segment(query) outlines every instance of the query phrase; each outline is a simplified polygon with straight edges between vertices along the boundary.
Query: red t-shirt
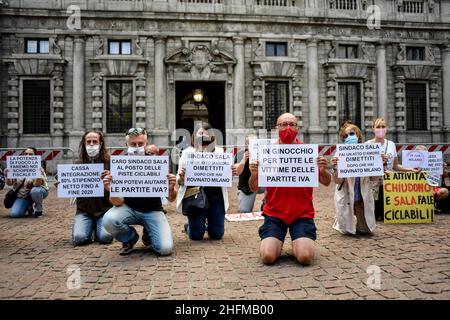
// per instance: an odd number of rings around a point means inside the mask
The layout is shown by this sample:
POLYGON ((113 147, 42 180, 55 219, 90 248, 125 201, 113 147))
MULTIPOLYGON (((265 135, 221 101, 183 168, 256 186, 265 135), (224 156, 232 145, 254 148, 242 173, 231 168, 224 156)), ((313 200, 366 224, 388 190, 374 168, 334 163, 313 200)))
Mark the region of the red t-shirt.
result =
MULTIPOLYGON (((313 187, 266 187, 265 202, 263 211, 265 215, 281 219, 285 224, 290 225, 299 218, 314 218, 315 214, 313 203, 313 187)), ((304 143, 296 139, 295 143, 300 144, 304 143)))

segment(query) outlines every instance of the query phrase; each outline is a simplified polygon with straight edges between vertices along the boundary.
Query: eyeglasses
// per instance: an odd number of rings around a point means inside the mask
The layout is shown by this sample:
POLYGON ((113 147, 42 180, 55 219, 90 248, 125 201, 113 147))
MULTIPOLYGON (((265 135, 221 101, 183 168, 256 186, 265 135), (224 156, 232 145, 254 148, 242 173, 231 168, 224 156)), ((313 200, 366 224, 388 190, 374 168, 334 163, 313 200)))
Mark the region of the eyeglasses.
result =
POLYGON ((277 127, 281 129, 284 129, 288 127, 286 126, 289 126, 293 128, 297 128, 298 124, 294 122, 285 122, 277 124, 277 127))
POLYGON ((24 156, 34 156, 34 154, 32 153, 23 153, 24 156))
POLYGON ((345 139, 349 136, 354 136, 355 134, 355 132, 351 132, 347 134, 344 134, 343 138, 345 139))
POLYGON ((136 135, 147 134, 147 131, 145 129, 141 128, 131 128, 127 131, 126 135, 136 135))

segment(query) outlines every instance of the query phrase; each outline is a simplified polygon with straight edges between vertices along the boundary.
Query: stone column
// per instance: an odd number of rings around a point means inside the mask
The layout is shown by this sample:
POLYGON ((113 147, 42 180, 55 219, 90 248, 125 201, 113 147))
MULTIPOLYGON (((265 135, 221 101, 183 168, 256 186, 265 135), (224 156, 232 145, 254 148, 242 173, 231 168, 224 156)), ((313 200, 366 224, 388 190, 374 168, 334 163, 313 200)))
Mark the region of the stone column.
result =
POLYGON ((72 127, 69 133, 69 146, 75 153, 77 149, 81 138, 85 130, 85 79, 85 41, 84 37, 75 37, 73 41, 73 47, 72 86, 72 127))
POLYGON ((386 58, 386 51, 384 43, 378 43, 376 47, 376 56, 377 66, 376 64, 377 72, 377 89, 378 113, 374 118, 384 117, 388 122, 387 115, 387 81, 386 58))
POLYGON ((19 89, 19 77, 13 63, 12 62, 9 66, 8 95, 8 106, 7 131, 3 132, 7 135, 7 146, 12 148, 19 147, 19 89))
POLYGON ((313 39, 309 39, 307 43, 307 59, 308 85, 309 127, 308 131, 309 133, 311 143, 323 142, 323 130, 320 126, 320 114, 319 91, 319 78, 318 59, 318 55, 317 40, 313 39))
POLYGON ((74 38, 74 44, 73 69, 73 125, 72 129, 73 133, 84 133, 85 127, 85 93, 84 89, 85 81, 85 39, 81 37, 74 38))
POLYGON ((442 82, 443 102, 443 112, 444 120, 443 122, 445 134, 445 141, 450 141, 450 45, 447 45, 442 48, 441 54, 442 58, 442 78, 443 84, 442 82))
POLYGON ((234 129, 241 129, 245 128, 245 70, 244 66, 245 61, 244 52, 244 38, 240 37, 234 37, 234 55, 237 62, 235 66, 234 75, 233 91, 234 97, 234 129))
POLYGON ((155 128, 149 128, 153 136, 155 145, 166 145, 169 143, 169 139, 167 125, 167 112, 168 114, 166 99, 167 84, 166 77, 166 70, 164 62, 166 55, 166 36, 156 36, 154 40, 155 48, 154 60, 155 70, 155 100, 154 109, 155 121, 155 128))

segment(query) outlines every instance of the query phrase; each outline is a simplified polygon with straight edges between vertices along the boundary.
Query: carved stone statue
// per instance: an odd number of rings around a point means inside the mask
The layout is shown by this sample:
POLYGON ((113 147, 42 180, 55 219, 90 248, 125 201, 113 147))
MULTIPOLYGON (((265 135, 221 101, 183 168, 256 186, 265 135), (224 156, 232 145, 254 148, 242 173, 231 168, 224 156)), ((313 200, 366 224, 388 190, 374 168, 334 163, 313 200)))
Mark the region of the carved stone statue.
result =
POLYGON ((396 57, 397 61, 405 61, 406 59, 406 46, 403 44, 399 44, 398 50, 399 50, 397 55, 396 57))
POLYGON ((59 55, 60 55, 62 51, 60 47, 61 46, 58 46, 57 42, 57 38, 50 38, 50 42, 52 46, 53 52, 54 54, 59 55))
POLYGON ((426 57, 427 61, 434 62, 435 62, 435 57, 434 55, 432 46, 426 46, 426 57))
POLYGON ((140 45, 140 39, 138 38, 135 43, 136 49, 136 55, 142 56, 144 52, 144 51, 140 45))
POLYGON ((99 45, 97 46, 96 51, 95 50, 96 55, 103 55, 104 53, 104 40, 101 38, 99 41, 99 45))
POLYGON ((263 55, 263 42, 261 41, 259 41, 257 47, 254 52, 256 58, 257 57, 262 57, 263 55))
POLYGON ((331 59, 335 59, 336 57, 337 44, 335 42, 331 42, 331 48, 328 53, 328 58, 331 59))

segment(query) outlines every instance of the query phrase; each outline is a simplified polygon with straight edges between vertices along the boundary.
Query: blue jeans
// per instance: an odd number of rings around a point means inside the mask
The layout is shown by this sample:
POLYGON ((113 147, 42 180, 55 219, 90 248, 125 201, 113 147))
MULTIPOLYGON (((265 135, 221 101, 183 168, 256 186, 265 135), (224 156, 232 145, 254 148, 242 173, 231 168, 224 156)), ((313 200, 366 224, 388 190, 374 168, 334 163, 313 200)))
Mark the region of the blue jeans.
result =
POLYGON ((221 239, 224 234, 224 228, 225 212, 223 196, 221 188, 213 188, 205 187, 205 191, 209 204, 209 208, 204 210, 200 210, 193 215, 188 215, 188 222, 187 233, 192 240, 203 240, 206 229, 206 220, 208 223, 208 234, 210 239, 221 239))
POLYGON ((48 190, 40 186, 38 186, 31 189, 29 197, 25 198, 17 198, 12 207, 11 206, 10 216, 14 218, 19 218, 25 216, 31 204, 34 203, 34 212, 43 212, 43 199, 48 196, 48 190))
POLYGON ((135 229, 129 225, 142 225, 150 240, 152 248, 161 255, 170 255, 173 251, 173 243, 172 232, 164 213, 162 211, 140 212, 136 211, 124 204, 120 206, 116 206, 107 211, 103 218, 103 223, 105 228, 114 238, 123 243, 127 243, 136 238, 138 235, 135 229))
POLYGON ((245 213, 252 212, 253 210, 254 205, 257 193, 258 192, 254 192, 248 195, 243 192, 244 191, 238 190, 239 206, 239 212, 241 213, 245 213))
POLYGON ((86 213, 82 212, 77 212, 74 219, 74 223, 72 233, 72 241, 75 246, 86 244, 92 242, 92 236, 95 231, 95 238, 99 243, 106 244, 110 244, 113 240, 113 236, 105 230, 103 223, 103 216, 97 217, 93 217, 86 213))

